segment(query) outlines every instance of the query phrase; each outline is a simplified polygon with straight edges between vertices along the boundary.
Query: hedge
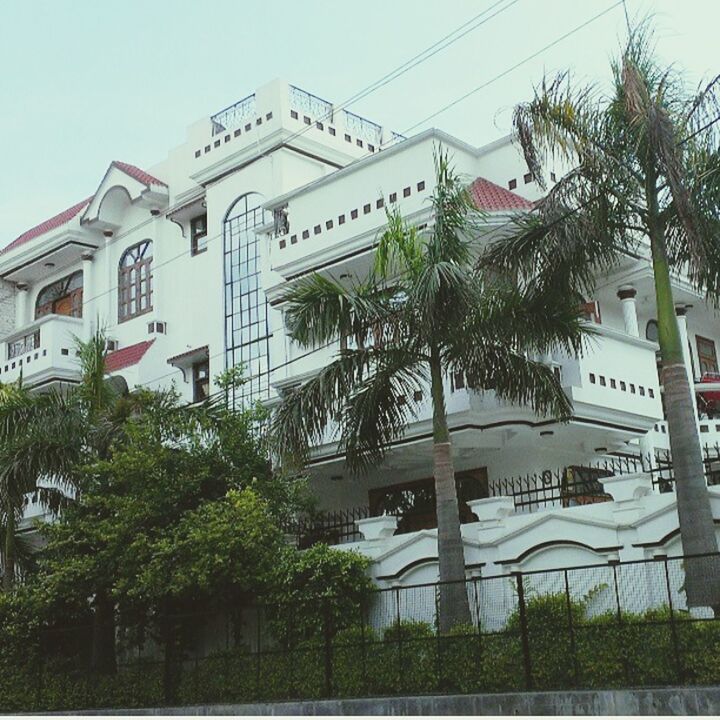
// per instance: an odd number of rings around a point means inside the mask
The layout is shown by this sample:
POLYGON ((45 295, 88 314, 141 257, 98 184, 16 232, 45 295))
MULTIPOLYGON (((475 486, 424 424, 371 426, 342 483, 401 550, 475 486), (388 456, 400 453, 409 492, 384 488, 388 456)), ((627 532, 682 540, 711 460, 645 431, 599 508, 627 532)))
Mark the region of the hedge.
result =
MULTIPOLYGON (((240 648, 216 653, 200 660, 187 660, 172 676, 175 680, 167 698, 164 662, 140 661, 121 667, 115 675, 96 677, 74 671, 71 659, 47 658, 40 677, 37 657, 0 651, 0 710, 66 710, 87 708, 161 706, 171 702, 185 705, 326 697, 326 642, 320 637, 303 642, 290 650, 279 647, 259 655, 240 648)), ((673 624, 667 607, 638 614, 587 616, 585 603, 573 602, 569 609, 563 594, 534 597, 528 601, 526 612, 532 684, 536 690, 703 684, 720 683, 720 621, 690 621, 687 615, 675 613, 673 624)), ((431 624, 405 621, 379 632, 352 626, 337 633, 329 643, 332 678, 331 694, 340 697, 405 694, 522 691, 526 686, 520 617, 515 612, 499 632, 479 633, 474 626, 457 627, 448 635, 438 636, 431 624)))

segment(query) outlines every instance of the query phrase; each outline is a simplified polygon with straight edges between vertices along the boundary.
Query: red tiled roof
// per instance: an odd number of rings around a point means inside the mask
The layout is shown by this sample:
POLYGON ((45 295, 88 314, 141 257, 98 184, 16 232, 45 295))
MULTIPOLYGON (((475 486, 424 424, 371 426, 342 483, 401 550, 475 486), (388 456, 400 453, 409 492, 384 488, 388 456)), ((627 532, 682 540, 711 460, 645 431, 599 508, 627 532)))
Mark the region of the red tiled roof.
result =
POLYGON ((112 165, 117 167, 130 176, 142 183, 148 185, 153 184, 167 187, 167 184, 139 168, 133 165, 119 161, 113 161, 112 165))
POLYGON ((105 356, 105 367, 106 373, 112 373, 136 364, 141 360, 147 351, 154 342, 154 340, 143 341, 109 353, 105 356))
POLYGON ((67 223, 80 213, 81 210, 86 207, 92 199, 92 196, 83 201, 48 219, 20 235, 8 245, 0 251, 0 254, 7 252, 16 247, 32 239, 61 226, 67 223))
POLYGON ((533 208, 533 203, 522 197, 482 177, 478 177, 472 184, 469 189, 475 203, 480 210, 490 211, 511 210, 528 210, 533 208))
MULTIPOLYGON (((2 254, 14 248, 51 230, 58 228, 71 220, 92 201, 94 196, 92 196, 30 229, 19 236, 3 249, 0 252, 2 254)), ((146 185, 159 185, 167 187, 165 183, 139 168, 133 165, 119 161, 113 161, 110 165, 116 167, 131 177, 146 185)))

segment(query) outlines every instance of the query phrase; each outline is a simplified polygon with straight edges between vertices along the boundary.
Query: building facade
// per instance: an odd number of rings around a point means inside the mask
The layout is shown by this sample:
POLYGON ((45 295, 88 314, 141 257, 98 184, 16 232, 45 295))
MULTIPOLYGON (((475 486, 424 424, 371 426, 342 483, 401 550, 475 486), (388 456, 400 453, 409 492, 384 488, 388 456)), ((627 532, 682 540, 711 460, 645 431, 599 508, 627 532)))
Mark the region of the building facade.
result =
MULTIPOLYGON (((407 138, 278 79, 235 104, 190 126, 186 140, 155 167, 142 169, 121 161, 112 161, 91 196, 7 242, 0 255, 0 383, 22 380, 37 388, 78 381, 75 336, 86 340, 98 326, 109 338, 108 372, 124 377, 129 387, 174 385, 187 402, 200 401, 216 390, 215 377, 223 370, 242 364, 247 381, 236 401, 276 402, 283 390, 311 376, 337 352, 341 343, 309 352, 292 344, 284 328, 282 295, 293 282, 313 272, 323 272, 344 283, 363 277, 371 266, 374 244, 385 223, 386 208, 395 204, 408 221, 422 227, 432 223, 429 203, 434 181, 434 150, 447 148, 458 171, 467 177, 476 203, 486 216, 478 244, 499 236, 517 214, 529 211, 541 192, 509 137, 478 148, 435 129, 407 138)), ((462 378, 447 378, 447 402, 464 521, 475 519, 472 503, 496 494, 497 481, 513 476, 557 471, 595 487, 603 474, 591 468, 600 457, 634 455, 669 448, 658 369, 653 277, 648 255, 641 247, 636 256, 626 257, 610 275, 599 279, 596 297, 587 298, 586 312, 597 333, 582 357, 546 356, 574 404, 574 417, 567 425, 465 387, 462 378)), ((418 387, 419 415, 382 464, 361 477, 349 474, 331 433, 314 451, 309 474, 322 509, 331 512, 361 509, 361 516, 399 516, 398 533, 426 532, 433 527, 431 412, 427 388, 418 387)), ((683 277, 674 277, 674 289, 692 383, 710 379, 718 370, 719 319, 714 311, 683 277)), ((720 430, 711 395, 704 393, 698 404, 698 430, 704 445, 720 442, 720 430)))

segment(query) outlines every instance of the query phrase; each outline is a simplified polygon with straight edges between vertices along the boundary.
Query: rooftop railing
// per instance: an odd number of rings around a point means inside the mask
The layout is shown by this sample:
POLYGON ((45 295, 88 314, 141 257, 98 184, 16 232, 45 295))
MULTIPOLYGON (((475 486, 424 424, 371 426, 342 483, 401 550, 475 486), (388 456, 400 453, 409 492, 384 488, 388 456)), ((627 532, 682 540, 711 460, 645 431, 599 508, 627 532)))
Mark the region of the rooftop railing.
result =
POLYGON ((300 111, 315 119, 326 118, 331 120, 333 111, 333 104, 330 102, 290 84, 289 89, 291 107, 295 110, 300 111))
POLYGON ((255 94, 251 94, 217 113, 211 116, 213 136, 234 128, 239 127, 246 120, 254 116, 256 107, 255 98, 255 94))

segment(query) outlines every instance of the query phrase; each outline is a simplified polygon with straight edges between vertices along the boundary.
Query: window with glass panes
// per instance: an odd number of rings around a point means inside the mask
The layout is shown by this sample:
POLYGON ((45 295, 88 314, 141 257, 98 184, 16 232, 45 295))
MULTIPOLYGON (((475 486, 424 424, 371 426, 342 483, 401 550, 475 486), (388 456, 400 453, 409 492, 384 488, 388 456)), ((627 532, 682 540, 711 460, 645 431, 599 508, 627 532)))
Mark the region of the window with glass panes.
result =
POLYGON ((152 241, 146 240, 127 249, 121 257, 119 264, 118 291, 118 315, 121 322, 148 312, 152 309, 152 241))
POLYGON ((238 199, 228 213, 224 225, 224 243, 226 367, 243 366, 246 381, 238 390, 236 399, 246 403, 266 398, 269 392, 269 346, 270 334, 267 301, 261 285, 261 275, 260 240, 254 229, 268 222, 268 215, 261 206, 262 197, 256 193, 238 199))
POLYGON ((204 214, 191 219, 190 223, 191 245, 191 254, 196 255, 203 252, 207 249, 207 215, 204 214))

